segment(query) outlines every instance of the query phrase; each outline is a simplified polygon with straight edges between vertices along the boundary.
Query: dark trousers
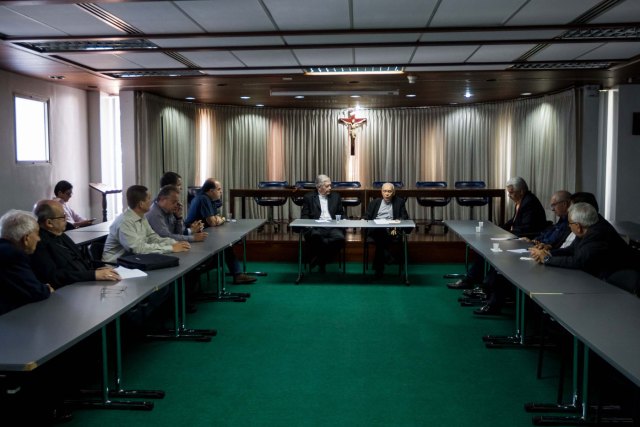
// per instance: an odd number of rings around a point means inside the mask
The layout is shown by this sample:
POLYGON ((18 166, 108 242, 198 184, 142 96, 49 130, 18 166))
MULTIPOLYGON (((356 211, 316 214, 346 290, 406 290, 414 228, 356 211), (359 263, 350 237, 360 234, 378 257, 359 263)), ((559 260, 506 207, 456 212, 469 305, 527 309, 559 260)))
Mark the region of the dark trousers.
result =
POLYGON ((312 260, 315 256, 319 265, 324 265, 328 262, 334 259, 336 255, 345 243, 345 237, 343 229, 333 228, 311 228, 305 232, 304 236, 309 250, 309 259, 312 260))
POLYGON ((370 238, 374 241, 375 247, 375 253, 373 263, 373 267, 375 271, 380 272, 384 271, 385 262, 389 255, 389 248, 394 242, 398 242, 400 239, 400 235, 390 235, 388 229, 372 229, 368 231, 368 238, 370 238))

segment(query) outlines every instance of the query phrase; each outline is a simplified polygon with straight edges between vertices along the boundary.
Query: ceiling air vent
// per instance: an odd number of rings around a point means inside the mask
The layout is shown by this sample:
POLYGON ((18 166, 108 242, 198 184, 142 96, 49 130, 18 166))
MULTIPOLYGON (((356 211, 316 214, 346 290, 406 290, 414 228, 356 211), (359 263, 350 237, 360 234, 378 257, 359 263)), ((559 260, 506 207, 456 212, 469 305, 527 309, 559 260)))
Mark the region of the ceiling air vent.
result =
POLYGON ((510 69, 539 70, 563 70, 586 69, 607 69, 611 66, 611 62, 565 62, 563 63, 560 62, 556 63, 530 63, 514 64, 510 69))
POLYGON ((196 76, 201 76, 203 75, 200 71, 196 70, 173 70, 169 71, 125 71, 121 72, 103 73, 106 75, 116 78, 130 78, 153 77, 173 77, 196 76))
POLYGON ((585 28, 569 30, 562 34, 561 39, 577 39, 608 38, 615 39, 636 38, 640 38, 640 27, 633 26, 622 28, 585 28))
POLYGON ((83 40, 71 41, 39 42, 22 42, 17 44, 23 47, 43 53, 66 52, 78 51, 82 52, 120 50, 143 49, 158 49, 156 45, 144 39, 136 39, 134 40, 127 40, 111 41, 107 40, 101 41, 81 41, 83 40))

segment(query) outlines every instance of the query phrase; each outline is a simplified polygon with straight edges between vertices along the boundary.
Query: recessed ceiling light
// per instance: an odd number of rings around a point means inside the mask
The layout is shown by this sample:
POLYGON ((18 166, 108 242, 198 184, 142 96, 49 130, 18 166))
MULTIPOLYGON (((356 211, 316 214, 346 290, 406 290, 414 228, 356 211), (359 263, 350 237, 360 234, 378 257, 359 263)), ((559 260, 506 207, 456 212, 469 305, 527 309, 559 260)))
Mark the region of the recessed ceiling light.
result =
POLYGON ((417 97, 416 96, 416 94, 407 94, 406 97, 411 98, 417 97))
POLYGON ((304 96, 302 95, 298 95, 293 98, 297 99, 304 99, 304 96))
POLYGON ((473 96, 471 92, 467 89, 464 95, 465 98, 469 98, 473 96))
POLYGON ((337 75, 360 74, 404 74, 404 67, 398 66, 359 66, 361 67, 354 66, 352 67, 347 66, 343 67, 311 67, 304 70, 306 75, 337 75))
POLYGON ((524 92, 519 95, 524 96, 529 96, 533 94, 530 92, 524 92))
POLYGON ((184 99, 190 101, 195 100, 195 97, 189 96, 190 97, 187 97, 184 99))
POLYGON ((256 104, 256 107, 264 107, 264 104, 256 104))
POLYGON ((360 98, 360 95, 350 95, 351 98, 360 98))
POLYGON ((240 98, 244 100, 247 100, 251 98, 250 96, 241 96, 240 98))

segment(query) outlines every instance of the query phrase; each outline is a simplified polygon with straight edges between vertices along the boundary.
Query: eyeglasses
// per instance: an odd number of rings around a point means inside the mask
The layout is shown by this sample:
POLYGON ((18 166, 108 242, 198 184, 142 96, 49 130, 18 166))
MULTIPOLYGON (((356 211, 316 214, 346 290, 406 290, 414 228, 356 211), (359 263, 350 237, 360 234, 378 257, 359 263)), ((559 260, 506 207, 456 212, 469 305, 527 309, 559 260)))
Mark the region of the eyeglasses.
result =
POLYGON ((66 219, 66 216, 60 216, 56 217, 50 218, 51 220, 62 219, 66 219))
POLYGON ((550 207, 553 208, 557 205, 561 203, 566 203, 566 201, 557 201, 559 202, 552 203, 551 202, 550 207))

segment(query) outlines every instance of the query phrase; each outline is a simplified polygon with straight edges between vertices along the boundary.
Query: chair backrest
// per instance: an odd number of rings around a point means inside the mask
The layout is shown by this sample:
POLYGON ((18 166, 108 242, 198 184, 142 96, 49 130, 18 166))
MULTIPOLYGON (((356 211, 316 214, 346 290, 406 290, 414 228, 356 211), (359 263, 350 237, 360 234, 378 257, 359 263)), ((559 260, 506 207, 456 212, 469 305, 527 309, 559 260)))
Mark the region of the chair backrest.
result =
MULTIPOLYGON (((332 188, 361 188, 361 183, 358 181, 332 181, 332 188)), ((360 199, 356 197, 341 197, 341 200, 344 207, 351 207, 360 205, 361 203, 360 199)))
POLYGON ((198 186, 191 186, 187 187, 187 207, 191 204, 192 200, 197 196, 202 187, 198 186))
POLYGON ((639 294, 640 288, 640 271, 633 269, 623 269, 625 270, 620 270, 613 273, 606 279, 607 282, 612 284, 631 293, 635 294, 639 294))
MULTIPOLYGON (((264 206, 280 206, 285 204, 288 198, 284 197, 275 197, 270 196, 266 197, 254 197, 255 202, 259 205, 264 206)), ((258 188, 263 189, 267 189, 269 188, 274 189, 281 188, 285 188, 289 186, 288 181, 260 181, 258 184, 258 188)))
MULTIPOLYGON (((451 197, 417 197, 416 200, 419 205, 429 207, 441 206, 445 206, 450 203, 451 197)), ((447 182, 443 181, 417 181, 415 185, 417 189, 423 188, 447 188, 447 182)))
POLYGON ((389 182, 393 184, 396 189, 403 188, 404 186, 403 181, 373 181, 372 184, 372 188, 377 189, 381 188, 384 183, 389 182))
MULTIPOLYGON (((483 206, 489 204, 489 197, 456 197, 457 203, 462 206, 483 206)), ((457 181, 453 184, 455 189, 482 189, 486 188, 486 183, 483 181, 457 181)))
POLYGON ((93 266, 97 268, 107 263, 102 262, 102 257, 106 240, 106 235, 105 237, 90 243, 88 247, 88 251, 89 257, 93 266))
MULTIPOLYGON (((315 181, 296 181, 295 185, 296 189, 315 189, 315 181)), ((304 202, 304 197, 301 192, 301 195, 291 197, 292 202, 298 206, 302 206, 304 202)))

